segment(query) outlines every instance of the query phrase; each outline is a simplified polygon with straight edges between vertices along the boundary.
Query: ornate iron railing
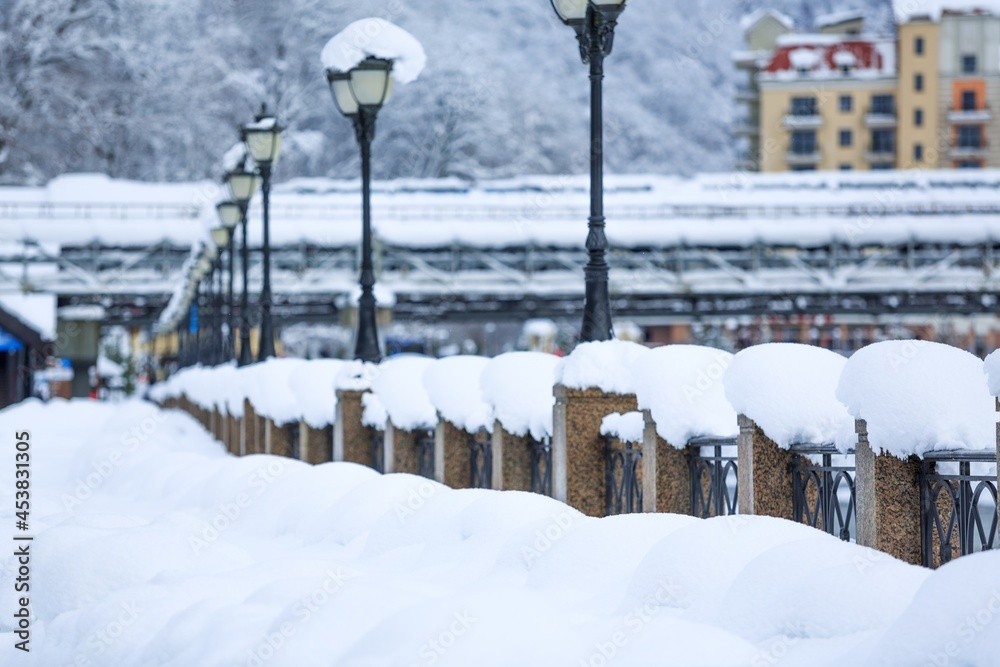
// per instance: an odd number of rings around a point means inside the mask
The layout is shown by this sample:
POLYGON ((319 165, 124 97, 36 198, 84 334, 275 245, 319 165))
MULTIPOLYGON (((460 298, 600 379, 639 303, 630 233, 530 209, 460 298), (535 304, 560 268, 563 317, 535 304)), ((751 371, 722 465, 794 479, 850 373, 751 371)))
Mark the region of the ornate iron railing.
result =
POLYGON ((371 430, 371 464, 374 469, 380 473, 384 473, 384 439, 385 435, 384 431, 373 428, 371 430))
POLYGON ((642 512, 642 489, 637 476, 642 457, 642 449, 629 442, 623 442, 620 447, 616 438, 608 437, 605 441, 606 505, 606 516, 642 512))
POLYGON ((531 492, 552 497, 552 450, 550 437, 540 441, 532 439, 528 442, 530 453, 531 475, 531 492))
POLYGON ((831 445, 800 444, 791 446, 793 451, 798 454, 792 468, 793 512, 794 520, 824 531, 845 541, 850 541, 855 531, 856 511, 855 469, 854 464, 834 465, 833 456, 849 456, 853 459, 853 453, 843 454, 831 445), (821 456, 821 463, 814 463, 810 456, 821 456))
POLYGON ((703 518, 736 514, 738 509, 737 481, 738 463, 735 438, 723 438, 701 437, 690 440, 688 444, 688 455, 690 467, 690 503, 692 516, 703 518))
POLYGON ((483 428, 476 433, 470 434, 468 443, 470 455, 470 488, 476 488, 487 489, 492 488, 492 446, 490 433, 483 428))
POLYGON ((928 567, 943 565, 955 557, 1000 547, 998 543, 997 478, 995 470, 992 474, 973 474, 973 465, 985 466, 996 463, 996 453, 988 451, 963 451, 929 453, 922 461, 920 478, 921 500, 922 556, 923 564, 928 567), (941 470, 957 467, 957 474, 941 470))
POLYGON ((419 430, 415 432, 415 444, 417 449, 418 465, 418 474, 428 479, 434 479, 435 467, 435 447, 436 435, 434 430, 419 430))

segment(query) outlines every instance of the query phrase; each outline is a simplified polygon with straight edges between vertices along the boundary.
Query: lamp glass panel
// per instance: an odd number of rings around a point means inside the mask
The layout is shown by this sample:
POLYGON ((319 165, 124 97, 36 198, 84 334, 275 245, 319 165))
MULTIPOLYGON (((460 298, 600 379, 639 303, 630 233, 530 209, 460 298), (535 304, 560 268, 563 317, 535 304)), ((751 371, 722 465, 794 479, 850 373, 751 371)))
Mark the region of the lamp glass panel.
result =
POLYGON ((625 4, 625 0, 590 0, 596 5, 602 7, 612 7, 621 6, 625 4))
POLYGON ((235 228, 242 221, 242 210, 235 202, 223 202, 217 206, 217 210, 220 220, 225 227, 229 229, 235 228))
POLYGON ((330 86, 335 103, 339 111, 346 116, 351 116, 357 114, 359 109, 356 101, 352 92, 349 75, 341 75, 331 81, 330 86))
POLYGON ((388 96, 391 78, 388 69, 375 69, 359 68, 351 71, 351 87, 355 98, 360 106, 381 106, 386 100, 388 96))
POLYGON ((229 236, 229 232, 228 228, 223 226, 223 227, 214 228, 211 232, 212 240, 218 248, 222 248, 228 244, 229 236))
POLYGON ((556 12, 563 21, 568 21, 583 20, 586 16, 589 0, 551 0, 556 12))
POLYGON ((231 172, 226 180, 233 200, 238 203, 246 203, 253 197, 260 185, 260 177, 252 172, 240 172, 231 172))
POLYGON ((246 132, 246 143, 247 149, 255 163, 259 165, 264 164, 270 164, 276 161, 280 146, 281 137, 280 133, 267 130, 251 130, 246 132))

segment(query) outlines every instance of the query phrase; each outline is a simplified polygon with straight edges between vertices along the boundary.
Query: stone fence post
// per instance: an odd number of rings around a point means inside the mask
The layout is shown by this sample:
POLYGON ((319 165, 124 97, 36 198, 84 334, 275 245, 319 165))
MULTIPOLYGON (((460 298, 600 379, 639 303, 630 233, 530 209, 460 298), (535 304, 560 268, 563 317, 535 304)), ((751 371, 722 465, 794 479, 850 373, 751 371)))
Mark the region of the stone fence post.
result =
POLYGON ((471 487, 471 454, 469 446, 470 434, 465 430, 459 428, 439 415, 439 422, 436 430, 435 449, 435 479, 453 488, 462 489, 471 487))
POLYGON ((922 564, 920 477, 920 461, 915 455, 904 460, 887 453, 875 454, 869 444, 867 424, 864 420, 857 420, 856 475, 857 543, 882 551, 901 560, 918 565, 922 564))
POLYGON ((319 429, 312 427, 303 420, 300 424, 300 456, 303 461, 315 465, 333 461, 333 437, 334 427, 329 426, 319 429))
POLYGON ((793 452, 781 448, 752 420, 742 414, 737 417, 739 421, 738 450, 738 505, 740 514, 768 516, 794 520, 792 465, 796 456, 793 452))
POLYGON ((557 385, 554 389, 555 397, 553 439, 553 496, 590 516, 604 516, 606 508, 605 440, 600 431, 604 417, 611 414, 637 411, 636 395, 608 394, 596 388, 579 390, 557 385))
POLYGON ((494 425, 491 441, 492 451, 492 483, 494 489, 503 490, 511 490, 530 491, 532 475, 531 464, 531 448, 532 439, 528 435, 519 437, 512 434, 504 428, 501 422, 497 420, 494 425))
POLYGON ((372 429, 363 425, 362 420, 363 411, 362 396, 368 392, 351 390, 337 390, 337 400, 336 417, 334 425, 333 460, 356 463, 372 467, 373 463, 372 458, 371 445, 372 429))
POLYGON ((656 430, 656 425, 649 410, 644 410, 643 455, 642 462, 643 512, 658 512, 691 515, 690 464, 686 450, 676 448, 659 436, 656 430))

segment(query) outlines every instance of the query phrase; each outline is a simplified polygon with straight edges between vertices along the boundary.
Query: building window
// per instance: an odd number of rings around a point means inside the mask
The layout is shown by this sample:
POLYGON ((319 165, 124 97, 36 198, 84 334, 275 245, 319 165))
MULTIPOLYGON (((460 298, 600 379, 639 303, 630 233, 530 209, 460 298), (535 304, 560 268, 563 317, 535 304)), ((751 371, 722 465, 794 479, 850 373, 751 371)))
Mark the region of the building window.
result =
POLYGON ((842 129, 839 133, 839 145, 842 147, 850 147, 852 144, 852 131, 849 129, 842 129))
POLYGON ((872 95, 872 104, 871 113, 881 115, 895 115, 894 96, 889 94, 872 95))
POLYGON ((853 170, 853 166, 849 163, 843 163, 839 165, 839 170, 842 171, 851 171, 853 170))
POLYGON ((924 39, 923 37, 916 37, 914 43, 914 50, 916 55, 923 55, 925 46, 924 39))
POLYGON ((871 152, 880 154, 895 152, 895 131, 891 129, 877 129, 872 131, 871 152))
POLYGON ((791 153, 798 155, 807 155, 817 152, 816 132, 811 130, 805 131, 792 131, 791 140, 791 153))
POLYGON ((914 108, 914 125, 920 128, 923 124, 923 110, 920 108, 914 108))
POLYGON ((961 62, 961 71, 965 74, 975 74, 977 70, 977 57, 974 55, 963 55, 961 62))
POLYGON ((841 112, 848 112, 852 111, 852 102, 853 98, 849 95, 841 95, 839 98, 839 108, 841 112))
POLYGON ((792 171, 799 172, 816 171, 816 165, 794 165, 789 169, 792 171))
POLYGON ((959 169, 978 169, 982 168, 982 162, 979 160, 958 160, 954 162, 954 168, 959 169))
POLYGON ((814 116, 818 114, 817 107, 817 99, 814 97, 793 97, 791 100, 791 115, 796 116, 814 116))
POLYGON ((914 87, 915 91, 922 91, 924 88, 924 80, 923 75, 918 73, 914 75, 914 87))
POLYGON ((972 149, 978 149, 983 148, 982 135, 982 130, 981 126, 959 126, 957 129, 957 148, 972 149))
POLYGON ((977 109, 976 95, 975 91, 963 91, 961 95, 961 109, 964 111, 972 111, 977 109))
POLYGON ((884 170, 890 170, 894 168, 893 164, 890 161, 885 163, 875 163, 870 166, 871 171, 884 170))
POLYGON ((922 144, 916 143, 913 148, 913 159, 916 161, 922 161, 924 152, 922 144))

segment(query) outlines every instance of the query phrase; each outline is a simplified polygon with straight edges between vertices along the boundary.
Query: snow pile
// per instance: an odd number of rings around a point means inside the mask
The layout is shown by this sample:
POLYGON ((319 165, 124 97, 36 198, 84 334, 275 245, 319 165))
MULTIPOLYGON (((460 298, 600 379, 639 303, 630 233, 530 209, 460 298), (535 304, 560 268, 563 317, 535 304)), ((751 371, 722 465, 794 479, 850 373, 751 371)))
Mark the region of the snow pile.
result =
POLYGON ((669 345, 648 351, 633 362, 632 369, 639 409, 650 410, 659 436, 674 447, 684 448, 691 438, 703 436, 730 437, 738 434, 737 414, 726 399, 723 378, 733 359, 733 354, 709 347, 689 345, 669 345))
POLYGON ((984 363, 984 370, 987 376, 988 386, 990 393, 996 397, 1000 397, 1000 350, 996 350, 988 356, 984 363))
POLYGON ((57 302, 55 294, 28 294, 10 292, 12 293, 0 293, 0 308, 6 311, 24 324, 38 333, 41 338, 46 341, 54 341, 56 337, 56 306, 57 302))
MULTIPOLYGON (((32 665, 297 666, 318 664, 367 665, 507 666, 512 665, 884 665, 945 664, 942 650, 967 665, 992 665, 1000 651, 1000 635, 989 627, 1000 602, 1000 551, 963 557, 935 571, 918 568, 791 521, 744 515, 703 520, 678 515, 638 514, 598 519, 586 517, 552 498, 520 492, 453 490, 414 475, 379 475, 366 467, 338 462, 316 466, 272 456, 232 457, 188 416, 136 402, 107 405, 56 400, 44 405, 34 400, 0 413, 0 430, 32 432, 32 535, 32 665), (808 595, 818 586, 837 595, 808 595), (142 440, 120 437, 139 431, 142 440)), ((0 621, 3 663, 16 663, 11 616, 0 621)), ((14 487, 0 484, 3 521, 13 521, 14 487)), ((5 582, 16 569, 16 556, 6 550, 0 559, 5 582)), ((13 586, 0 587, 0 606, 16 610, 13 586)))
POLYGON ((747 348, 736 355, 724 378, 725 395, 735 410, 753 420, 780 447, 788 449, 792 444, 833 444, 840 432, 853 433, 853 420, 837 397, 837 387, 846 362, 844 357, 823 348, 789 343, 774 343, 747 348))
POLYGON ((234 363, 212 367, 196 366, 183 369, 175 373, 165 381, 152 386, 148 393, 150 399, 159 403, 184 396, 198 407, 205 410, 218 410, 236 417, 242 417, 245 394, 243 390, 244 382, 244 369, 237 369, 234 363))
POLYGON ((341 72, 348 72, 369 57, 393 61, 392 77, 397 83, 404 84, 417 80, 426 63, 426 56, 422 46, 411 34, 387 21, 379 18, 367 18, 353 22, 327 42, 321 53, 321 59, 325 69, 341 72))
POLYGON ((855 419, 866 419, 870 444, 873 450, 904 458, 913 455, 921 456, 930 451, 963 449, 992 450, 996 447, 995 402, 988 389, 982 361, 967 352, 944 344, 915 340, 877 342, 856 352, 844 367, 836 395, 855 419))
POLYGON ((614 437, 623 442, 638 443, 643 442, 644 424, 644 418, 642 412, 630 412, 625 414, 613 413, 604 417, 601 427, 601 435, 614 437))
POLYGON ((300 420, 301 414, 298 397, 292 386, 292 374, 310 363, 304 359, 281 358, 270 358, 265 361, 247 366, 238 370, 239 382, 245 391, 245 395, 258 415, 269 419, 279 426, 300 420))
POLYGON ((361 422, 364 426, 381 431, 385 430, 388 424, 389 416, 384 405, 376 394, 368 392, 361 395, 362 409, 362 415, 361 422))
POLYGON ((361 366, 361 362, 332 359, 310 360, 291 371, 288 378, 298 405, 299 418, 312 428, 321 429, 335 422, 337 398, 335 388, 337 379, 342 373, 349 372, 361 366))
POLYGON ((530 434, 533 439, 540 440, 552 436, 555 375, 560 359, 553 355, 535 352, 513 352, 500 355, 489 361, 481 375, 482 398, 493 408, 493 414, 507 432, 519 437, 530 434))
POLYGON ((489 362, 488 358, 477 356, 455 356, 437 360, 429 366, 424 375, 423 382, 432 403, 443 419, 470 433, 474 433, 482 429, 492 432, 494 423, 492 407, 484 401, 480 380, 483 372, 489 362))
POLYGON ((636 343, 618 340, 584 343, 577 346, 571 354, 562 361, 556 372, 556 382, 572 389, 584 389, 597 388, 606 393, 628 394, 635 393, 631 370, 634 360, 648 352, 648 348, 636 343))
POLYGON ((377 396, 393 426, 406 431, 434 428, 438 421, 437 412, 431 401, 423 382, 424 373, 436 361, 432 358, 416 355, 399 355, 386 360, 381 364, 379 372, 372 385, 372 392, 377 396))

